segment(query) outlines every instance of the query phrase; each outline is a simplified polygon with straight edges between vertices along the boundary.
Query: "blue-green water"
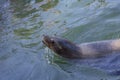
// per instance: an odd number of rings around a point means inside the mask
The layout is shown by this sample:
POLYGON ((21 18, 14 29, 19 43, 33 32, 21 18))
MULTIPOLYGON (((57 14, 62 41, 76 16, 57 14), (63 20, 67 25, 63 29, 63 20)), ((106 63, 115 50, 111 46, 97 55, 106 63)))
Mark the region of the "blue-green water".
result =
POLYGON ((111 39, 119 38, 120 36, 120 6, 119 8, 120 1, 118 0, 0 0, 0 80, 119 80, 120 78, 118 74, 120 74, 120 58, 119 60, 120 54, 116 54, 110 55, 106 57, 97 59, 74 60, 68 60, 55 55, 47 48, 43 45, 41 41, 42 39, 42 35, 44 34, 52 36, 58 36, 69 39, 70 40, 76 43, 88 42, 93 41, 111 39))

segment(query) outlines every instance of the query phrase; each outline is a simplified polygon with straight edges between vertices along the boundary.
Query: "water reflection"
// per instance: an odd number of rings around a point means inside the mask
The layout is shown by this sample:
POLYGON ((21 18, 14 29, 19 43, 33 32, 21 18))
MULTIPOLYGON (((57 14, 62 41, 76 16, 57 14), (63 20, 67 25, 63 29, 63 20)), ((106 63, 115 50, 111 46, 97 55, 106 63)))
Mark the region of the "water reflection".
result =
POLYGON ((21 18, 23 18, 31 14, 33 14, 31 13, 38 11, 34 8, 32 8, 32 5, 31 7, 30 2, 32 2, 32 0, 16 0, 18 1, 14 0, 10 0, 11 2, 11 6, 12 4, 11 8, 14 9, 14 15, 15 13, 16 17, 21 18))
POLYGON ((45 11, 46 11, 51 8, 52 8, 58 4, 59 0, 48 0, 47 3, 41 6, 40 7, 45 11))
POLYGON ((14 9, 14 15, 15 13, 16 17, 21 18, 23 18, 30 15, 31 14, 36 12, 40 9, 44 10, 45 11, 46 11, 51 8, 52 8, 57 5, 59 1, 57 0, 45 0, 47 1, 41 0, 34 0, 36 1, 32 0, 16 0, 18 1, 14 0, 11 0, 11 6, 12 4, 11 8, 14 9), (33 4, 35 5, 32 5, 33 4), (38 8, 39 7, 41 8, 38 8))

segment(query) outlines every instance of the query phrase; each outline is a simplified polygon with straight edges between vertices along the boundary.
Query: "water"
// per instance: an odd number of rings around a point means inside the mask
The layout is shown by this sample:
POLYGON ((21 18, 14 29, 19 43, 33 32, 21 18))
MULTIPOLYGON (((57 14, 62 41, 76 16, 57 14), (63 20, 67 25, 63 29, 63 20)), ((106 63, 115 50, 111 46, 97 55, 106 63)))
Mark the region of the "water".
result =
POLYGON ((93 41, 111 39, 119 38, 120 36, 120 31, 119 27, 120 23, 120 9, 119 7, 120 1, 116 0, 1 0, 0 3, 0 80, 119 80, 120 66, 119 60, 120 53, 116 54, 110 55, 106 57, 97 59, 75 60, 68 60, 52 54, 54 52, 52 52, 42 44, 41 39, 42 41, 42 35, 45 34, 55 36, 60 36, 68 39, 76 43, 88 42, 93 41))

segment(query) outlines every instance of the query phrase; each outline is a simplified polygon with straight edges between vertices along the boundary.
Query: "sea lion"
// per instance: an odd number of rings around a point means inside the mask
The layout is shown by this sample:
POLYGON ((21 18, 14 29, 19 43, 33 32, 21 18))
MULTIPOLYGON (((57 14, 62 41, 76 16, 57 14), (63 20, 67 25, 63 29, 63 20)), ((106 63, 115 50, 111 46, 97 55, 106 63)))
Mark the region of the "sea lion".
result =
POLYGON ((80 58, 78 59, 89 58, 95 58, 103 56, 107 54, 113 53, 115 51, 120 51, 120 39, 110 40, 97 41, 95 42, 82 43, 78 45, 71 42, 65 39, 54 37, 52 37, 45 35, 44 34, 42 42, 49 48, 59 55, 66 58, 76 59, 80 58))

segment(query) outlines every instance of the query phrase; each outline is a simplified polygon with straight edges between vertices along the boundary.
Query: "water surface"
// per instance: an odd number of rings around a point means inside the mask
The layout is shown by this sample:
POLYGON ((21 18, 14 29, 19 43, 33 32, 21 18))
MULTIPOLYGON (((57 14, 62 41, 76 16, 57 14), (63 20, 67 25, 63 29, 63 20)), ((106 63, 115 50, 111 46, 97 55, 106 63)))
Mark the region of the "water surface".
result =
POLYGON ((105 57, 97 59, 75 60, 70 60, 62 58, 56 55, 42 44, 41 39, 42 41, 42 35, 44 34, 52 36, 57 36, 65 38, 70 40, 76 43, 88 42, 93 41, 103 40, 119 38, 120 36, 120 31, 119 27, 120 23, 120 6, 119 8, 120 1, 116 0, 1 0, 0 3, 0 80, 119 80, 120 69, 120 65, 119 60, 120 54, 115 54, 105 57))

